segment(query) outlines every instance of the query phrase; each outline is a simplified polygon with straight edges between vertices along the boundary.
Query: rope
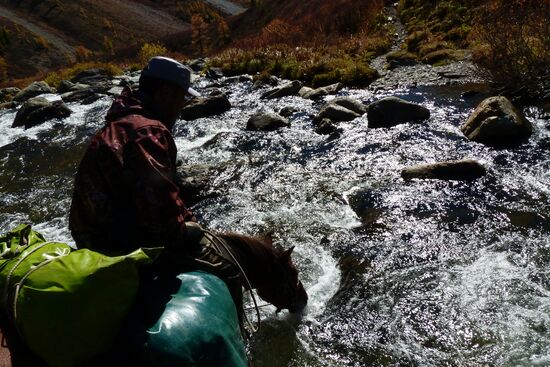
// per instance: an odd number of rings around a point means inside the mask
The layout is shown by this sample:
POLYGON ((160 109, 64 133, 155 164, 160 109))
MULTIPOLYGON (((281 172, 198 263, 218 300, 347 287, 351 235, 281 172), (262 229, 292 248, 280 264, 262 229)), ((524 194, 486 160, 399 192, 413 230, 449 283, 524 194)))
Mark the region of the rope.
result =
MULTIPOLYGON (((17 262, 10 270, 6 279, 3 292, 3 301, 10 317, 11 317, 12 321, 16 319, 13 315, 13 311, 10 315, 10 311, 9 292, 9 287, 13 273, 24 260, 32 254, 43 247, 52 243, 58 243, 54 241, 49 241, 41 244, 35 247, 31 250, 27 252, 23 252, 23 255, 17 262)), ((49 259, 37 265, 36 267, 40 267, 44 262, 49 262, 53 259, 49 259)), ((22 279, 27 277, 28 273, 27 272, 22 279)), ((17 298, 18 297, 14 297, 14 303, 17 298)), ((33 272, 34 268, 29 271, 29 272, 33 272)), ((60 256, 53 258, 55 259, 60 256)), ((65 256, 65 254, 61 256, 65 256)))
POLYGON ((250 321, 248 317, 244 311, 244 316, 246 321, 248 325, 251 329, 254 334, 259 330, 261 323, 261 316, 259 311, 259 307, 255 296, 252 290, 253 289, 250 281, 239 262, 237 260, 227 245, 211 232, 207 230, 204 230, 204 233, 209 235, 211 244, 212 243, 217 251, 221 253, 219 246, 223 247, 237 266, 244 278, 253 301, 256 312, 258 323, 258 327, 255 327, 250 321))
POLYGON ((44 261, 32 268, 21 278, 19 282, 15 284, 15 291, 13 299, 13 320, 17 320, 17 301, 19 292, 25 280, 35 271, 48 264, 61 258, 62 257, 67 256, 70 252, 65 251, 65 252, 44 261))

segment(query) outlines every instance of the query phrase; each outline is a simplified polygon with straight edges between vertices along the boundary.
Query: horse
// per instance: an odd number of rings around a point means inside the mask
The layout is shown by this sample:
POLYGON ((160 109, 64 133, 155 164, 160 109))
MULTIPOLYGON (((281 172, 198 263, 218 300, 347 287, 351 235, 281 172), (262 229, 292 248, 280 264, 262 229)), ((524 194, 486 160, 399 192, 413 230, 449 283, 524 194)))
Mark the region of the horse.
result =
MULTIPOLYGON (((238 266, 242 276, 241 285, 248 290, 256 289, 260 298, 276 307, 278 312, 287 308, 292 314, 302 311, 307 304, 308 297, 304 287, 298 276, 298 271, 291 259, 291 255, 295 247, 293 246, 286 250, 279 249, 273 246, 272 239, 268 237, 264 239, 233 233, 216 234, 206 231, 204 236, 227 259, 238 266)), ((236 302, 238 308, 243 305, 236 302)))
MULTIPOLYGON (((244 337, 248 336, 243 326, 243 311, 242 289, 250 290, 255 289, 259 297, 265 301, 275 306, 278 312, 283 309, 287 309, 292 313, 301 312, 307 304, 308 297, 303 285, 298 277, 298 271, 292 261, 291 257, 294 247, 285 250, 275 247, 270 237, 264 239, 233 233, 214 233, 203 229, 198 243, 185 261, 181 261, 182 256, 176 256, 172 251, 166 251, 165 259, 160 261, 160 267, 164 268, 163 272, 175 274, 184 270, 201 270, 209 272, 217 276, 226 283, 236 308, 241 326, 241 332, 244 337), (170 259, 172 270, 166 270, 166 259, 170 259)), ((3 366, 43 366, 43 363, 32 355, 19 338, 11 326, 3 323, 0 333, 4 333, 4 342, 0 348, 0 360, 3 366)), ((111 352, 106 355, 97 359, 106 361, 94 364, 105 366, 117 364, 111 352)))

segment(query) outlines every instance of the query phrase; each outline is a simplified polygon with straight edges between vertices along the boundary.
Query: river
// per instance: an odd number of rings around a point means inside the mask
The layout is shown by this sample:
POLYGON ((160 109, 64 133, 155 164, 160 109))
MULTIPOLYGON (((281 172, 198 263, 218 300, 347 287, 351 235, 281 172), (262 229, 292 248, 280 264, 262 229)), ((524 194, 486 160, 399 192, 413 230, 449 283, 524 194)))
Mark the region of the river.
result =
MULTIPOLYGON (((353 121, 340 124, 342 135, 329 137, 315 133, 311 118, 323 104, 293 96, 271 101, 258 98, 266 89, 254 90, 250 83, 229 84, 220 88, 229 94, 233 108, 222 115, 179 123, 174 130, 180 158, 185 163, 221 167, 212 187, 220 192, 192 207, 201 223, 214 230, 229 230, 252 234, 272 232, 276 241, 284 246, 297 246, 293 256, 310 297, 307 314, 300 320, 270 308, 262 308, 262 327, 248 346, 255 366, 509 366, 550 364, 550 200, 549 122, 537 106, 523 109, 536 129, 529 142, 512 149, 498 150, 468 141, 458 129, 485 95, 463 97, 462 93, 478 85, 469 80, 438 79, 434 68, 418 66, 419 79, 411 85, 376 84, 366 89, 345 89, 339 93, 369 102, 391 94, 421 104, 431 110, 431 118, 423 123, 405 124, 387 129, 369 129, 366 115, 353 121), (403 181, 399 170, 414 164, 472 157, 484 163, 489 174, 473 182, 425 180, 403 181), (292 127, 272 132, 249 132, 245 128, 248 117, 259 110, 278 111, 288 105, 299 110, 291 118, 292 127), (431 80, 421 73, 429 72, 436 76, 431 80)), ((105 97, 90 105, 69 104, 74 113, 63 121, 54 120, 27 130, 10 128, 15 110, 0 111, 0 229, 3 233, 21 222, 29 222, 48 238, 72 243, 67 224, 73 176, 90 135, 103 125, 102 118, 113 99, 105 97)), ((211 80, 198 78, 197 88, 205 94, 211 80)))

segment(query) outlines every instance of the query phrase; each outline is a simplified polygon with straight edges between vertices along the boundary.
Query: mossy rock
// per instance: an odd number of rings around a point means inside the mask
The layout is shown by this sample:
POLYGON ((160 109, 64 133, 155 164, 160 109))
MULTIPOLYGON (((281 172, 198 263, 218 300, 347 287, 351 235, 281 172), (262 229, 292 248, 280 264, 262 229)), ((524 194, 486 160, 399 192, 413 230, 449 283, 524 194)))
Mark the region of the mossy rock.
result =
POLYGON ((424 62, 437 66, 439 66, 451 61, 456 61, 465 59, 467 56, 467 50, 443 49, 426 54, 423 59, 424 62))
POLYGON ((401 66, 406 66, 415 65, 419 62, 418 58, 415 54, 408 52, 405 50, 401 50, 397 51, 394 51, 385 56, 388 63, 388 69, 391 70, 401 66))
POLYGON ((418 49, 418 53, 420 57, 424 57, 429 54, 439 50, 450 49, 450 45, 446 42, 436 41, 430 43, 422 44, 418 49))

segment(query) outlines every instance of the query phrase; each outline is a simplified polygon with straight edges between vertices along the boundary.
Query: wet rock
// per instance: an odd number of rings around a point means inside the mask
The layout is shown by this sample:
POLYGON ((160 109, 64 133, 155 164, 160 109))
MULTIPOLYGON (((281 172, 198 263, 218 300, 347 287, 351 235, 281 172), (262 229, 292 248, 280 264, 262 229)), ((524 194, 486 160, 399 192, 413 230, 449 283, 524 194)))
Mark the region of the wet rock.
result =
POLYGON ((271 86, 273 87, 278 85, 279 83, 279 79, 275 76, 270 76, 267 80, 263 79, 259 79, 255 81, 253 85, 253 89, 259 89, 267 86, 271 86))
POLYGON ((334 122, 350 121, 356 118, 362 116, 355 112, 337 104, 330 103, 321 108, 319 113, 314 119, 314 123, 319 124, 323 119, 327 118, 334 122))
POLYGON ((295 95, 299 92, 302 87, 302 82, 298 81, 293 81, 284 85, 268 91, 264 93, 261 97, 263 99, 270 99, 279 98, 287 96, 295 95))
POLYGON ((75 84, 68 80, 63 80, 59 85, 57 91, 58 94, 63 94, 72 91, 75 85, 75 84))
POLYGON ((195 72, 199 72, 203 70, 206 66, 206 60, 203 58, 197 58, 199 59, 191 60, 187 65, 195 72))
POLYGON ((323 118, 319 123, 315 130, 316 133, 322 135, 329 135, 334 133, 338 131, 339 129, 336 124, 333 123, 330 119, 326 118, 323 118))
POLYGON ((17 107, 18 106, 17 102, 12 101, 8 102, 0 103, 0 110, 7 109, 12 109, 17 107))
POLYGON ((238 83, 247 83, 247 82, 251 83, 254 81, 253 80, 252 76, 248 75, 241 75, 239 76, 229 77, 224 80, 224 82, 227 84, 238 83))
POLYGON ((467 138, 474 141, 488 145, 501 147, 514 145, 520 143, 529 137, 532 132, 532 125, 519 110, 518 111, 506 97, 498 96, 488 98, 481 102, 461 128, 462 131, 467 138))
POLYGON ((217 68, 213 67, 206 70, 206 77, 216 80, 221 78, 224 76, 223 72, 221 68, 217 68))
POLYGON ((354 99, 349 97, 338 97, 328 102, 331 104, 335 104, 341 106, 358 114, 362 115, 366 113, 368 109, 368 106, 367 106, 360 101, 354 99))
POLYGON ((111 79, 106 70, 102 68, 94 68, 83 71, 79 73, 71 79, 71 83, 92 84, 98 84, 107 82, 111 79))
POLYGON ((386 97, 369 105, 367 114, 369 126, 371 128, 379 128, 390 127, 404 123, 424 120, 430 118, 430 113, 428 109, 422 106, 409 102, 408 102, 396 97, 386 97))
POLYGON ((302 92, 303 87, 299 92, 300 96, 307 99, 317 99, 327 95, 335 94, 343 88, 343 84, 341 83, 338 83, 323 87, 321 87, 313 90, 302 92))
POLYGON ((185 203, 188 207, 192 206, 205 199, 212 197, 212 193, 210 191, 210 181, 212 177, 216 177, 219 170, 214 167, 204 165, 192 164, 183 164, 177 167, 176 181, 180 189, 180 195, 185 203))
POLYGON ((248 120, 246 129, 254 131, 271 131, 276 130, 282 127, 290 127, 290 124, 287 119, 275 113, 264 113, 260 112, 255 114, 248 120))
POLYGON ((301 97, 305 98, 304 96, 313 91, 315 89, 305 86, 304 86, 298 91, 298 95, 301 97))
POLYGON ((290 117, 291 116, 296 112, 298 112, 298 109, 294 107, 288 106, 283 108, 282 108, 279 113, 282 116, 286 118, 290 117))
POLYGON ((109 89, 106 93, 108 95, 117 96, 121 94, 124 88, 125 87, 119 86, 113 86, 113 87, 109 89))
POLYGON ((27 100, 20 108, 15 117, 12 127, 23 127, 26 129, 40 124, 51 119, 68 117, 73 112, 61 101, 57 101, 51 102, 46 99, 41 97, 38 97, 27 100))
POLYGON ((346 199, 351 208, 361 220, 363 226, 369 227, 373 229, 376 227, 382 227, 380 222, 383 213, 382 202, 383 202, 382 195, 369 187, 362 187, 360 188, 356 188, 347 195, 346 199))
POLYGON ((226 94, 213 92, 209 97, 198 97, 182 110, 181 118, 188 121, 204 117, 207 117, 223 113, 227 111, 231 108, 231 104, 226 94))
POLYGON ((22 90, 13 97, 13 101, 18 102, 22 102, 26 101, 31 98, 35 97, 39 95, 49 93, 53 93, 54 91, 47 83, 43 81, 34 82, 24 89, 22 90))
POLYGON ((61 95, 62 100, 67 103, 80 101, 82 102, 85 100, 92 104, 91 100, 95 101, 101 98, 96 89, 96 88, 89 86, 81 84, 76 84, 72 91, 70 91, 61 95))
POLYGON ((5 102, 10 102, 14 97, 16 95, 21 91, 19 88, 11 87, 6 88, 0 89, 0 103, 5 102))
POLYGON ((486 175, 486 171, 485 167, 475 160, 460 160, 456 161, 441 162, 430 164, 423 164, 403 169, 401 173, 402 178, 407 180, 416 178, 421 179, 459 180, 469 181, 477 179, 486 175))

